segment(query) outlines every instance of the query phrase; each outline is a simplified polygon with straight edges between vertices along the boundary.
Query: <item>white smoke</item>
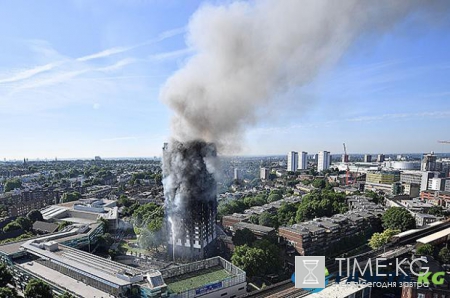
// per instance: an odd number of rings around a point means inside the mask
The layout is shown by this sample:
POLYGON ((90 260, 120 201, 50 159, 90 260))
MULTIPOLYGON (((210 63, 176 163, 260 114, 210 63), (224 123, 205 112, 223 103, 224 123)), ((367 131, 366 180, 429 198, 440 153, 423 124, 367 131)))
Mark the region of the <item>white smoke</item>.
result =
POLYGON ((221 148, 238 143, 242 128, 256 121, 256 110, 265 104, 279 92, 283 92, 294 86, 301 86, 312 80, 323 67, 331 65, 341 57, 352 43, 363 34, 370 34, 376 37, 388 31, 400 21, 411 15, 420 21, 431 16, 435 19, 444 16, 448 16, 450 1, 402 0, 257 0, 259 1, 237 2, 217 6, 204 5, 193 16, 188 27, 187 44, 197 52, 186 64, 167 81, 161 92, 161 99, 173 109, 173 137, 182 142, 200 139, 209 142, 214 142, 221 148))

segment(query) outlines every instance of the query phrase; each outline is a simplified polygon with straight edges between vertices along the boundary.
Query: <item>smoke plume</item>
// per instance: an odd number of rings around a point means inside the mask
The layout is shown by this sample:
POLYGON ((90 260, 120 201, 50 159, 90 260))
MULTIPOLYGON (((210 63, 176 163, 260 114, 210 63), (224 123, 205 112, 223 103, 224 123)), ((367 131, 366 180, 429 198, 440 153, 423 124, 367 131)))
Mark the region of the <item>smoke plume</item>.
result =
POLYGON ((397 23, 411 15, 417 22, 448 15, 450 1, 406 0, 401 1, 385 0, 331 0, 327 1, 307 0, 257 0, 259 1, 237 2, 217 6, 204 5, 193 15, 188 27, 187 44, 197 52, 186 64, 167 81, 161 92, 161 98, 174 112, 172 127, 174 138, 180 141, 202 140, 215 143, 221 148, 227 145, 238 143, 243 127, 256 121, 256 110, 264 105, 278 93, 283 92, 294 86, 299 87, 311 81, 323 67, 331 65, 339 59, 354 41, 364 34, 369 34, 373 39, 392 29, 397 23))

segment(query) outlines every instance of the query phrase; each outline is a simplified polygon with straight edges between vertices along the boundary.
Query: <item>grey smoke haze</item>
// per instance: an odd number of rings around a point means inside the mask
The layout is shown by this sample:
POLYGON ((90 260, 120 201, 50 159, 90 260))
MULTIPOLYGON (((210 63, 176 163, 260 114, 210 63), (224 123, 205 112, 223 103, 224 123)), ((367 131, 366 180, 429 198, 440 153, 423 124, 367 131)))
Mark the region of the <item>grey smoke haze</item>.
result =
POLYGON ((259 107, 263 106, 279 92, 283 92, 294 86, 301 86, 311 81, 321 69, 334 63, 344 54, 351 44, 363 34, 369 34, 375 38, 388 31, 409 15, 419 22, 444 16, 448 16, 450 1, 410 0, 406 1, 380 0, 257 0, 259 1, 237 2, 218 6, 204 5, 197 11, 189 22, 187 40, 189 46, 196 50, 196 54, 178 71, 167 81, 161 92, 161 99, 175 112, 172 121, 173 137, 180 141, 202 140, 216 143, 221 150, 238 143, 244 126, 257 122, 256 112, 259 107))

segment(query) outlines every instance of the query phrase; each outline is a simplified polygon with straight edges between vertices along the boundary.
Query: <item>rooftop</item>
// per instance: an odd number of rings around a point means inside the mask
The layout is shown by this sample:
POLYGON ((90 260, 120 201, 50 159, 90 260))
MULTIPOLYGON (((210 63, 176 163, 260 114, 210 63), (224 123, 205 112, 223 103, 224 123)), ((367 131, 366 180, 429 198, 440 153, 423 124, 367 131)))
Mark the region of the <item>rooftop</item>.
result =
POLYGON ((167 279, 165 279, 165 283, 167 284, 169 292, 172 293, 180 293, 207 285, 219 282, 229 277, 232 277, 232 274, 231 274, 220 266, 217 266, 197 271, 191 272, 178 276, 167 279))
POLYGON ((435 241, 443 237, 450 235, 450 228, 446 228, 448 229, 445 229, 427 236, 419 239, 418 238, 417 242, 425 244, 435 241))

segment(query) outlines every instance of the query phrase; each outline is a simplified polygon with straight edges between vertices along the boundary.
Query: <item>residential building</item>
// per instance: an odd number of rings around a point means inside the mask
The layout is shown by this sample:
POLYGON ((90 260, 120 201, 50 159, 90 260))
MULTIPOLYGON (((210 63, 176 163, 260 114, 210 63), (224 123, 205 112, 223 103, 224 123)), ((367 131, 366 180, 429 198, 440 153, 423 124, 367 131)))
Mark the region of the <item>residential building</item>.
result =
POLYGON ((364 162, 368 163, 372 162, 372 156, 369 154, 365 154, 364 157, 364 162))
POLYGON ((287 156, 287 171, 290 171, 295 172, 298 168, 298 152, 292 151, 290 151, 287 156))
POLYGON ((320 172, 325 170, 329 168, 331 163, 331 156, 329 151, 320 151, 318 155, 318 163, 317 170, 320 172))
POLYGON ((428 188, 429 190, 444 191, 449 191, 450 189, 450 178, 430 178, 428 184, 428 188))
POLYGON ((429 180, 434 178, 438 178, 440 173, 435 171, 434 172, 430 171, 423 171, 422 173, 422 177, 420 185, 420 190, 423 191, 428 190, 429 188, 429 180))
POLYGON ((307 152, 302 151, 298 156, 298 169, 301 170, 306 170, 308 167, 307 156, 307 152))
POLYGON ((385 155, 383 154, 378 154, 377 158, 377 162, 380 163, 384 162, 385 160, 385 155))
POLYGON ((421 165, 421 170, 424 171, 437 171, 437 156, 433 153, 435 152, 431 152, 431 153, 423 155, 421 165))
POLYGON ((375 206, 373 210, 354 210, 341 214, 335 215, 329 218, 324 217, 286 227, 279 227, 279 235, 288 245, 293 247, 299 254, 305 256, 314 255, 319 253, 323 254, 325 251, 333 249, 333 244, 344 239, 366 231, 369 228, 376 228, 380 223, 380 216, 384 211, 375 206))
POLYGON ((263 167, 261 168, 260 169, 260 179, 263 180, 267 180, 269 179, 270 169, 268 168, 263 167))
POLYGON ((241 178, 241 173, 240 169, 236 168, 234 168, 234 180, 240 180, 241 178))
POLYGON ((425 190, 427 191, 422 191, 420 194, 420 198, 429 202, 433 204, 442 206, 448 208, 450 207, 450 192, 443 191, 425 190))

